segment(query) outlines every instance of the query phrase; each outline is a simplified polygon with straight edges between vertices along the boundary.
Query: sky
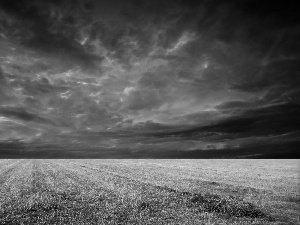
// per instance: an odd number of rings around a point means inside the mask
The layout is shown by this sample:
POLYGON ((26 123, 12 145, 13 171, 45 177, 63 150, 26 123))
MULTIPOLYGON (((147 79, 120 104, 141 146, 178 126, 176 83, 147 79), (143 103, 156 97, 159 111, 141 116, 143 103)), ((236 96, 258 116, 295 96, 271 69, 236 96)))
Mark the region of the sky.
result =
POLYGON ((102 154, 139 154, 158 155, 162 152, 183 151, 209 151, 246 148, 250 146, 262 146, 293 143, 299 141, 300 83, 300 14, 297 1, 219 0, 186 1, 182 0, 122 0, 97 1, 93 0, 1 0, 0 5, 0 150, 0 155, 8 155, 15 150, 22 150, 21 155, 31 151, 47 152, 54 149, 71 154, 71 150, 84 152, 87 148, 102 154))

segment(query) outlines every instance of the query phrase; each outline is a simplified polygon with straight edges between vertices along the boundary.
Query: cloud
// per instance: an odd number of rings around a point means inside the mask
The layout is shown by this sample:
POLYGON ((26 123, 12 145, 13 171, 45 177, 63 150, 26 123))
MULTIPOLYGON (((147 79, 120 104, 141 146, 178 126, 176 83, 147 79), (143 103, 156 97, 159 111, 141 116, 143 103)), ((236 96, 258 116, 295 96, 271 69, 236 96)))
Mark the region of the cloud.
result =
POLYGON ((129 118, 118 123, 114 126, 111 128, 114 130, 130 130, 136 132, 140 132, 140 135, 143 135, 144 133, 161 131, 164 130, 169 130, 174 128, 174 126, 172 126, 165 124, 158 123, 153 121, 154 120, 149 120, 142 122, 135 122, 129 118))
POLYGON ((0 115, 10 118, 14 118, 19 120, 28 121, 33 121, 39 123, 44 123, 52 125, 54 125, 56 124, 52 121, 45 118, 39 116, 35 114, 28 112, 23 108, 9 107, 3 107, 3 105, 0 109, 0 115))
POLYGON ((9 99, 9 96, 8 98, 6 91, 7 93, 6 86, 6 79, 0 66, 0 103, 2 103, 9 99))
MULTIPOLYGON (((4 14, 1 19, 4 21, 4 30, 5 34, 9 39, 17 41, 22 45, 35 50, 44 52, 48 54, 49 52, 54 53, 54 52, 62 58, 66 55, 71 60, 81 65, 86 68, 91 67, 95 67, 97 62, 101 61, 103 58, 85 51, 79 43, 75 41, 78 27, 81 22, 77 21, 73 24, 71 18, 77 18, 75 17, 76 12, 72 12, 71 16, 68 15, 73 9, 63 8, 67 6, 53 4, 50 0, 42 3, 39 2, 23 0, 19 1, 5 1, 1 1, 1 7, 4 14)), ((78 19, 82 19, 81 15, 78 19)))
MULTIPOLYGON (((190 150, 198 150, 200 155, 202 150, 222 149, 222 151, 238 151, 234 153, 245 151, 249 152, 254 151, 266 152, 281 151, 283 146, 287 146, 288 143, 298 145, 299 121, 298 115, 300 109, 298 104, 285 103, 281 104, 258 107, 255 109, 247 109, 238 114, 232 115, 228 117, 219 117, 218 120, 213 120, 208 124, 197 126, 175 126, 170 130, 158 130, 154 133, 150 133, 144 134, 146 142, 142 139, 138 140, 142 143, 146 143, 156 150, 165 147, 165 149, 174 148, 178 149, 190 150), (278 150, 276 146, 280 146, 281 150, 278 150)), ((140 144, 140 148, 144 147, 140 144)))
POLYGON ((236 84, 232 86, 232 88, 240 91, 256 93, 254 92, 267 92, 267 94, 263 96, 264 99, 269 101, 274 99, 293 100, 295 97, 294 101, 299 102, 297 92, 299 85, 299 78, 298 80, 300 69, 299 65, 299 60, 278 60, 280 61, 275 61, 263 66, 259 67, 251 73, 247 74, 236 84), (292 96, 294 92, 296 96, 292 96))
POLYGON ((228 110, 235 109, 245 109, 253 107, 253 102, 245 101, 230 101, 222 103, 221 104, 216 106, 215 108, 219 110, 225 110, 230 109, 228 110))
MULTIPOLYGON (((35 1, 23 0, 2 0, 0 4, 0 108, 3 117, 29 124, 48 124, 49 128, 55 125, 61 129, 56 135, 45 129, 49 134, 49 140, 62 140, 66 138, 83 143, 84 131, 88 135, 109 130, 117 137, 125 130, 140 133, 157 130, 171 129, 207 129, 214 133, 226 132, 230 135, 236 132, 251 135, 259 124, 266 124, 268 120, 258 113, 261 109, 281 110, 280 105, 284 104, 299 103, 299 86, 300 34, 298 12, 293 1, 275 1, 271 3, 248 0, 241 2, 237 0, 187 1, 157 1, 124 1, 118 0, 108 1, 82 0, 84 1, 56 0, 35 1)), ((186 136, 195 135, 194 131, 187 131, 186 136)), ((271 113, 271 118, 278 120, 277 115, 271 113)))

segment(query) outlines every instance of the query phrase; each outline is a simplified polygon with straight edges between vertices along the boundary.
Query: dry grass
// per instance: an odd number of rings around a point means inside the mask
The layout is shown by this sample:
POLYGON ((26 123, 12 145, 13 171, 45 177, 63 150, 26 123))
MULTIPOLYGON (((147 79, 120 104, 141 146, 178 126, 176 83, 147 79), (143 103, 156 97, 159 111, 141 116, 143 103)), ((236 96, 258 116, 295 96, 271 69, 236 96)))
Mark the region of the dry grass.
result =
MULTIPOLYGON (((299 196, 296 187, 297 183, 294 179, 295 169, 290 162, 278 164, 284 172, 285 178, 278 175, 278 171, 267 170, 263 168, 254 170, 254 175, 260 171, 265 175, 255 178, 253 174, 248 174, 249 180, 257 180, 251 185, 242 179, 234 181, 234 177, 230 176, 229 162, 226 168, 223 160, 218 164, 210 164, 206 161, 168 160, 0 160, 0 224, 299 224, 299 211, 300 207, 299 196), (279 181, 280 179, 285 179, 286 187, 279 181), (222 170, 223 166, 223 177, 221 180, 222 170), (284 186, 284 191, 279 188, 284 186), (205 179, 210 176, 211 180, 205 179)), ((242 173, 245 172, 245 163, 243 163, 242 173)), ((240 165, 238 160, 235 165, 240 165)), ((231 174, 235 174, 232 168, 231 174)), ((235 162, 230 162, 231 166, 235 162)))

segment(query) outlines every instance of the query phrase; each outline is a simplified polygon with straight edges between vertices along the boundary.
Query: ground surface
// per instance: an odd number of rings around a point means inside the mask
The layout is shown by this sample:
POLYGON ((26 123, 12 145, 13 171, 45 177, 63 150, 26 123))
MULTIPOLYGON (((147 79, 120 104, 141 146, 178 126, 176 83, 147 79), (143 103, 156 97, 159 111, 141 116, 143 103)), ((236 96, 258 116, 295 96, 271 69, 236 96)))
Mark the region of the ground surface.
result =
POLYGON ((299 216, 300 208, 299 179, 299 160, 103 160, 23 160, 0 160, 0 224, 198 224, 300 224, 299 216))

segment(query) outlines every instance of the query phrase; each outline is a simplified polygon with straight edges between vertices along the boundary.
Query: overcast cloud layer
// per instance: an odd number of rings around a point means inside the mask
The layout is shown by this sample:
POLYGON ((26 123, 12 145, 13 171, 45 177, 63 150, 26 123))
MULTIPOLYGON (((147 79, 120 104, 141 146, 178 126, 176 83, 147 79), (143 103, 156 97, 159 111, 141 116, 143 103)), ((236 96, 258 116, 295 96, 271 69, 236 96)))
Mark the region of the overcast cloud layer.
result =
POLYGON ((220 0, 186 1, 181 0, 161 1, 132 0, 128 1, 64 0, 0 0, 0 145, 2 149, 18 148, 25 146, 27 150, 46 148, 94 148, 104 152, 125 149, 130 153, 141 151, 153 151, 153 155, 162 150, 202 150, 236 148, 258 144, 264 145, 279 142, 290 143, 299 139, 300 85, 300 14, 296 1, 220 0))

